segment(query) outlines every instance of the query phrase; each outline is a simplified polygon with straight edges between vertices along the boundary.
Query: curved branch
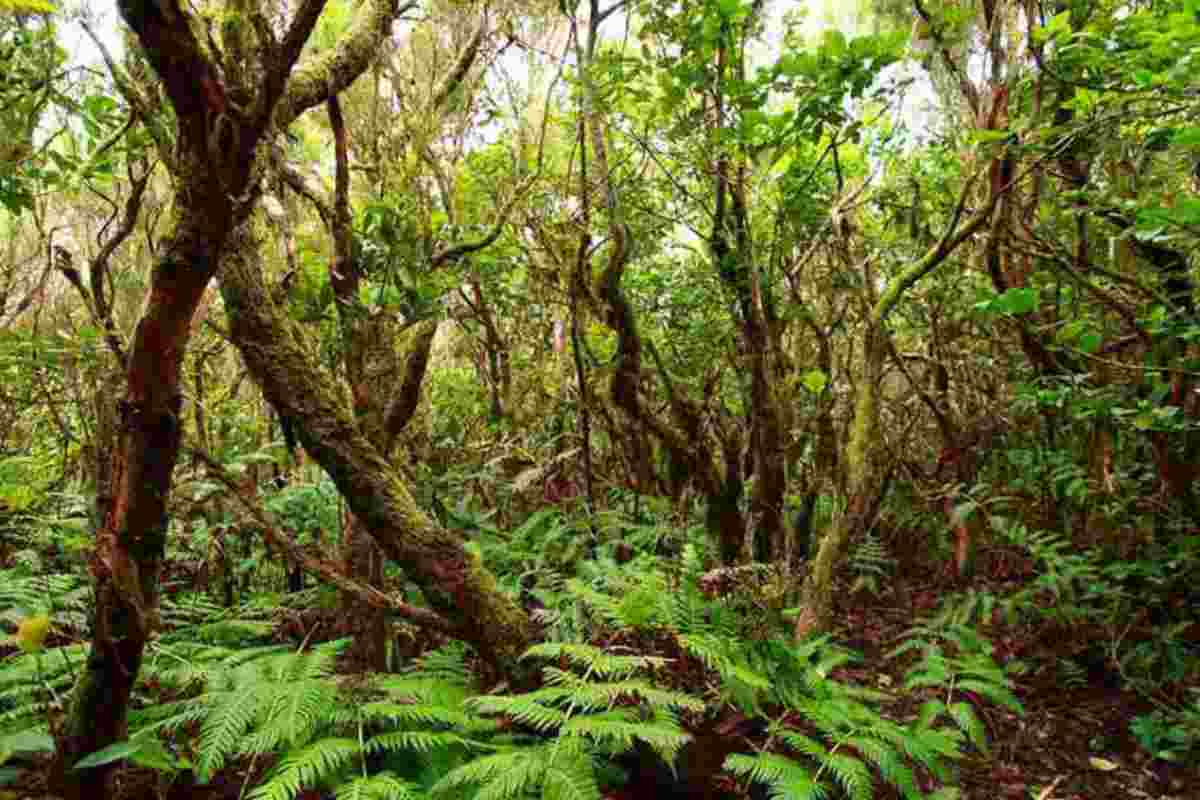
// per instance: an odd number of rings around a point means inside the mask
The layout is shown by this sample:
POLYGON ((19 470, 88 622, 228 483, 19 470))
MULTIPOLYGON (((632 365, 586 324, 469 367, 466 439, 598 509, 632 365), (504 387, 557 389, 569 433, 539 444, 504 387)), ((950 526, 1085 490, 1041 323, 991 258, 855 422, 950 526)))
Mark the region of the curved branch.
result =
POLYGON ((285 129, 300 115, 346 89, 363 73, 378 55, 381 42, 389 36, 392 23, 401 15, 417 6, 416 2, 411 1, 401 4, 396 0, 369 0, 356 15, 350 28, 334 48, 318 55, 292 72, 285 91, 275 110, 275 121, 279 128, 285 129))
POLYGON ((306 571, 323 579, 342 591, 354 595, 358 601, 371 607, 389 611, 419 626, 451 635, 454 631, 445 619, 430 610, 413 606, 371 586, 363 584, 343 574, 332 565, 308 554, 289 537, 278 530, 261 507, 221 464, 200 448, 188 447, 189 453, 205 464, 211 474, 229 489, 243 507, 254 519, 267 543, 284 553, 289 561, 300 566, 306 571))

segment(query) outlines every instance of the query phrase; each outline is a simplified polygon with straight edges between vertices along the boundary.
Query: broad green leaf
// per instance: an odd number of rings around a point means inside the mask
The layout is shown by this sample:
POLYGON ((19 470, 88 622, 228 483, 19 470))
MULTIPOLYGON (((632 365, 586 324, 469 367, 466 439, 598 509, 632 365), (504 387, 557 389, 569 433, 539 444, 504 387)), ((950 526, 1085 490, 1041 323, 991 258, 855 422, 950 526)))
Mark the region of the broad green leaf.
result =
POLYGON ((1091 354, 1096 352, 1102 343, 1103 338, 1099 333, 1093 332, 1089 332, 1082 335, 1079 339, 1079 349, 1085 353, 1091 354))
POLYGON ((1200 126, 1188 126, 1176 130, 1171 139, 1172 145, 1185 146, 1191 146, 1200 145, 1200 126))
POLYGON ((1038 307, 1038 293, 1037 289, 1026 287, 1007 290, 997 297, 995 303, 995 311, 1016 316, 1033 312, 1038 307))
POLYGON ((813 394, 822 394, 828 383, 828 377, 822 370, 810 370, 803 375, 802 380, 805 387, 813 394))

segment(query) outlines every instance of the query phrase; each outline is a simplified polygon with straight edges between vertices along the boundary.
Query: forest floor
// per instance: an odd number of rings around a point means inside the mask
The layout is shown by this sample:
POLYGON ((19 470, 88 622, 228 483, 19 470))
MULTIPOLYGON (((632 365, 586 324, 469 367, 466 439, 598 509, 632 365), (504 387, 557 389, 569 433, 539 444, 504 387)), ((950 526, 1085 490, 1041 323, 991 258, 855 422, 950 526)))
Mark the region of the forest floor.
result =
MULTIPOLYGON (((1136 716, 1155 710, 1151 701, 1126 687, 1116 668, 1101 656, 1116 634, 1123 636, 1126 644, 1153 635, 1148 627, 1132 623, 1110 628, 1045 624, 1040 626, 994 625, 987 632, 1001 664, 1018 658, 1029 670, 1014 677, 1015 693, 1025 708, 1022 716, 991 705, 985 713, 992 753, 970 755, 960 763, 960 784, 964 800, 1200 800, 1200 763, 1174 763, 1153 758, 1134 738, 1129 725, 1136 716), (1062 669, 1065 662, 1077 667, 1073 670, 1062 669)), ((902 565, 889 594, 877 597, 841 592, 837 637, 864 655, 856 676, 861 683, 888 681, 899 686, 903 678, 898 665, 886 679, 879 672, 888 654, 920 617, 931 615, 947 595, 965 586, 944 570, 919 565, 902 565)), ((1032 568, 1018 554, 998 550, 982 554, 968 588, 1003 595, 1032 568)), ((1196 653, 1200 640, 1200 615, 1192 608, 1190 629, 1182 631, 1196 653)), ((1182 686, 1163 687, 1158 699, 1183 701, 1182 686)), ((1200 663, 1192 663, 1192 680, 1200 679, 1200 663)))
MULTIPOLYGON (((1130 731, 1131 720, 1154 709, 1150 700, 1124 686, 1125 682, 1098 654, 1112 641, 1113 629, 1045 624, 1038 626, 991 625, 987 630, 1001 664, 1018 658, 1027 668, 1014 678, 1015 693, 1025 708, 1022 716, 992 705, 982 709, 992 751, 969 755, 959 762, 959 781, 963 800, 1200 800, 1200 764, 1156 760, 1140 746, 1130 731)), ((930 564, 902 563, 882 594, 839 590, 834 638, 860 653, 862 658, 840 669, 840 676, 864 686, 883 688, 902 686, 904 662, 886 657, 920 619, 933 614, 946 596, 966 588, 1003 595, 1028 579, 1030 567, 1018 554, 996 551, 981 555, 975 575, 967 583, 930 564)), ((727 752, 752 746, 753 736, 739 732, 737 714, 728 714, 715 728, 697 734, 700 765, 690 784, 665 782, 661 773, 634 776, 627 788, 606 794, 606 800, 748 800, 746 792, 718 770, 727 752)), ((121 799, 160 798, 167 800, 231 800, 243 796, 248 777, 261 776, 269 765, 261 761, 233 763, 205 787, 167 781, 151 770, 127 767, 114 776, 121 799)), ((27 770, 18 784, 0 789, 0 798, 46 798, 44 769, 27 770)), ((667 637, 646 637, 619 631, 611 641, 665 654, 676 647, 667 637)), ((324 621, 321 639, 342 634, 335 610, 311 610, 324 621)), ((1119 629, 1126 642, 1150 635, 1149 627, 1132 624, 1119 629)), ((1200 641, 1200 621, 1192 610, 1192 625, 1181 634, 1194 646, 1200 641)), ((1182 700, 1182 686, 1161 689, 1159 700, 1182 700)), ((683 683, 704 683, 704 674, 676 673, 683 683)), ((874 795, 877 800, 899 800, 892 789, 884 789, 874 795)), ((321 795, 306 791, 300 800, 317 800, 321 795)), ((338 672, 355 671, 357 665, 345 663, 338 672)), ((280 636, 291 639, 293 631, 281 626, 280 636)), ((1200 666, 1192 666, 1192 678, 1200 676, 1200 666)))

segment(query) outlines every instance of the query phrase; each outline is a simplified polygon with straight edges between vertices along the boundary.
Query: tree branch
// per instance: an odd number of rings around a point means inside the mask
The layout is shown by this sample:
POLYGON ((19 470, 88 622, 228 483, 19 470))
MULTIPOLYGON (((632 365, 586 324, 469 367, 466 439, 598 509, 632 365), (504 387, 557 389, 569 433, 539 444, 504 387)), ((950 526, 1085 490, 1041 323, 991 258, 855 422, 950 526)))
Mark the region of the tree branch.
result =
POLYGON ((379 53, 380 44, 388 37, 393 22, 401 15, 417 6, 413 0, 401 4, 396 0, 368 0, 356 15, 349 29, 334 48, 315 57, 292 72, 285 91, 275 111, 275 121, 279 128, 285 129, 300 115, 346 89, 363 73, 379 53))
POLYGON ((344 575, 330 564, 308 554, 275 526, 261 507, 237 482, 227 469, 202 449, 188 446, 188 451, 208 468, 210 474, 224 484, 257 523, 264 538, 269 544, 285 554, 289 561, 300 566, 306 571, 325 580, 341 590, 353 595, 361 602, 372 607, 392 612, 418 626, 448 634, 453 632, 448 622, 432 611, 407 604, 376 588, 359 582, 344 575))

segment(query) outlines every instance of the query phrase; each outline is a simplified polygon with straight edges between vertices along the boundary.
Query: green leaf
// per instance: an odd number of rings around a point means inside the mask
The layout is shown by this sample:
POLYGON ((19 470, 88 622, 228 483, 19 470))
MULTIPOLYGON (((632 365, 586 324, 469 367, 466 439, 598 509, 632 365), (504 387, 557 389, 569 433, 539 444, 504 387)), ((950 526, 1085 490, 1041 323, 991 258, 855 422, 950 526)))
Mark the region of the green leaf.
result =
POLYGON ((0 738, 0 763, 6 761, 9 756, 18 753, 53 752, 56 747, 53 738, 43 731, 35 729, 29 729, 0 738))
POLYGON ((188 766, 188 761, 175 758, 158 739, 147 739, 142 742, 143 746, 129 757, 138 766, 152 769, 158 772, 170 774, 188 766))
POLYGON ((1001 313, 1017 316, 1033 312, 1038 307, 1038 290, 1033 288, 1023 287, 1008 290, 998 296, 994 302, 995 309, 1001 313))
POLYGON ((828 376, 821 370, 814 369, 807 372, 802 376, 803 385, 812 393, 818 395, 822 393, 828 384, 828 376))
POLYGON ((1193 146, 1200 145, 1200 126, 1190 126, 1177 129, 1174 133, 1171 139, 1171 144, 1181 146, 1193 146))
POLYGON ((736 16, 741 7, 740 0, 718 0, 718 13, 724 18, 728 19, 736 16))
POLYGON ((108 764, 132 756, 142 749, 145 743, 140 741, 124 740, 108 746, 85 757, 75 764, 74 769, 78 770, 91 768, 108 764))

